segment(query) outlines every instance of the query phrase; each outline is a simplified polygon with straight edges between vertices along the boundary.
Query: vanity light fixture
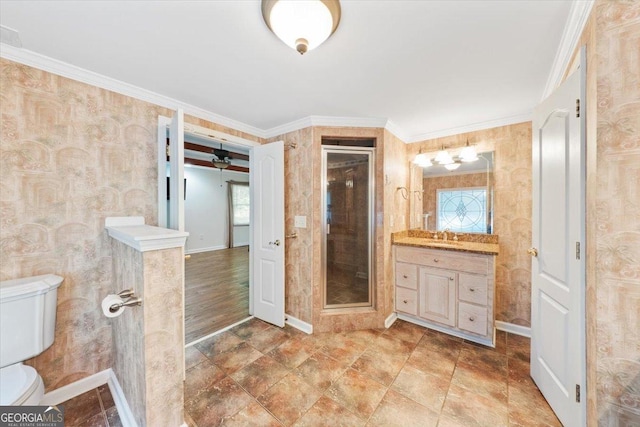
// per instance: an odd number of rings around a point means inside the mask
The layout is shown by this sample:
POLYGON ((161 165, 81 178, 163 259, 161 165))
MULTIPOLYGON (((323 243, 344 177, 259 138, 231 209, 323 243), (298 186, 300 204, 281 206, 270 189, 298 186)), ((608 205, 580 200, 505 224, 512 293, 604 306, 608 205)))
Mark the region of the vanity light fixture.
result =
POLYGON ((442 146, 440 152, 439 150, 434 160, 438 163, 442 165, 445 165, 453 163, 453 158, 445 148, 446 147, 442 146))
POLYGON ((319 46, 334 33, 340 21, 341 11, 339 0, 262 0, 262 14, 265 22, 271 31, 286 44, 302 54, 319 46))
POLYGON ((473 162, 479 159, 478 158, 478 157, 475 145, 469 145, 469 141, 467 139, 466 145, 460 152, 459 157, 462 162, 473 162))
POLYGON ((454 161, 454 162, 447 164, 444 165, 444 166, 447 170, 452 171, 458 169, 461 165, 462 164, 458 161, 454 161))
POLYGON ((430 159, 427 154, 424 153, 420 153, 414 158, 413 163, 423 168, 424 168, 428 167, 433 165, 430 159))

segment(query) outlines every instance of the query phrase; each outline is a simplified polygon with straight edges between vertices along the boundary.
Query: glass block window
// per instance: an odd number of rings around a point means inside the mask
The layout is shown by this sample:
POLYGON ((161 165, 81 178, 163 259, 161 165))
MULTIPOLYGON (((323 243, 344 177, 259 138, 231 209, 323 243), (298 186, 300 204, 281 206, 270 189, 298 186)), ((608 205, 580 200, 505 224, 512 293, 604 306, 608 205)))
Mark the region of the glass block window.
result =
POLYGON ((447 228, 452 231, 457 232, 470 232, 487 233, 487 191, 486 187, 475 187, 473 188, 461 188, 437 190, 437 230, 443 230, 447 228))

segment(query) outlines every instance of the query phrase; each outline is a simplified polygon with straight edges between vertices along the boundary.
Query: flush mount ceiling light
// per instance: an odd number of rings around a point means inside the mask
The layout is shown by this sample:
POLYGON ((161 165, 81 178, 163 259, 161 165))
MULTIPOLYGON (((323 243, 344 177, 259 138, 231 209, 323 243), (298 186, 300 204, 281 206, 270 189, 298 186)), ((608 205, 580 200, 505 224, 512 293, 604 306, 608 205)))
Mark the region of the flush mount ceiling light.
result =
POLYGON ((339 0, 262 0, 262 12, 265 22, 272 32, 286 44, 302 54, 315 48, 321 44, 334 33, 340 20, 341 12, 339 0))

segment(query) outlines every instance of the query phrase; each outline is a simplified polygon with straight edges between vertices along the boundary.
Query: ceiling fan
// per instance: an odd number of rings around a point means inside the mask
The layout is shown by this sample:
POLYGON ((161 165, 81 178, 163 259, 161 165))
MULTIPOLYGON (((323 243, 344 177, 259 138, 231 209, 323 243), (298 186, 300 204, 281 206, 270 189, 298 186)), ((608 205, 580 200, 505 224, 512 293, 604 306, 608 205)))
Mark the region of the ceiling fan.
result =
POLYGON ((229 151, 221 149, 213 149, 213 155, 212 162, 214 167, 221 169, 225 169, 229 167, 231 163, 232 158, 229 151))

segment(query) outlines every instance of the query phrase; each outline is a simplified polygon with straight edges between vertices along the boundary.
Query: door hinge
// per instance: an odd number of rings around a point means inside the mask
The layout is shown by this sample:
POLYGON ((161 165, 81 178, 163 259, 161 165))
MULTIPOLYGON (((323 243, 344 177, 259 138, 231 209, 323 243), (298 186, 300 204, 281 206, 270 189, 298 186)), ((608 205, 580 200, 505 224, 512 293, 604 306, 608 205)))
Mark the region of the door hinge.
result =
POLYGON ((580 389, 580 385, 576 384, 576 402, 579 403, 581 398, 580 389))
POLYGON ((580 260, 581 255, 580 246, 580 242, 576 242, 576 250, 575 257, 576 255, 576 260, 580 260))
POLYGON ((579 118, 580 116, 580 99, 576 99, 576 117, 579 118))

